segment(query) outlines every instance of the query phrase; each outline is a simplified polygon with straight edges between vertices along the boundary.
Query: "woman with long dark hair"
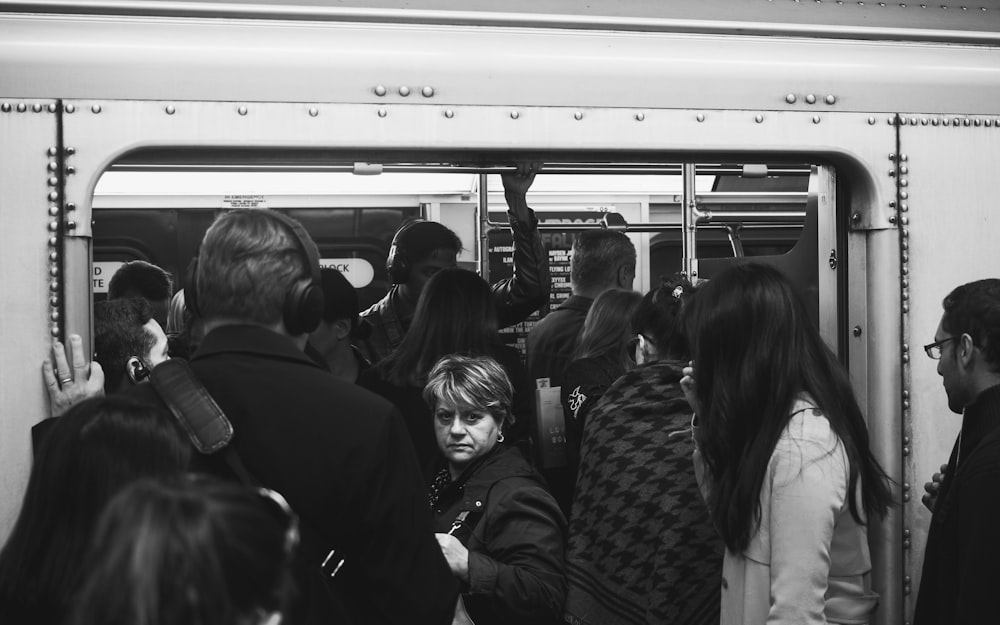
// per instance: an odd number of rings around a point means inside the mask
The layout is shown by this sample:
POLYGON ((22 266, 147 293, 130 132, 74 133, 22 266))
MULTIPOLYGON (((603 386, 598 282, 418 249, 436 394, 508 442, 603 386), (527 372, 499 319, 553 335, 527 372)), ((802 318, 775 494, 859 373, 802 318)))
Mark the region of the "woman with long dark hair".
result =
POLYGON ((433 366, 445 355, 488 356, 500 362, 514 385, 515 395, 513 412, 518 423, 508 434, 510 443, 523 445, 527 441, 530 409, 530 399, 526 373, 517 350, 502 343, 498 331, 499 327, 495 302, 489 285, 477 274, 463 269, 445 269, 436 273, 426 284, 419 299, 411 326, 398 347, 388 356, 362 374, 358 384, 394 402, 405 420, 427 484, 444 461, 436 443, 430 417, 431 409, 422 398, 423 387, 433 366))
POLYGON ((103 506, 128 483, 140 477, 176 475, 187 469, 191 446, 172 416, 162 410, 117 395, 85 400, 57 419, 41 444, 33 465, 21 510, 12 532, 0 554, 0 621, 6 625, 59 623, 66 613, 69 600, 86 576, 83 563, 86 546, 103 506))
POLYGON ((865 422, 846 373, 811 322, 800 298, 778 270, 758 264, 745 264, 724 271, 701 288, 688 315, 693 341, 693 367, 682 382, 696 415, 696 468, 703 462, 702 482, 713 520, 726 545, 721 621, 725 624, 795 623, 867 623, 879 597, 871 591, 867 521, 884 516, 891 503, 890 481, 870 451, 865 422))

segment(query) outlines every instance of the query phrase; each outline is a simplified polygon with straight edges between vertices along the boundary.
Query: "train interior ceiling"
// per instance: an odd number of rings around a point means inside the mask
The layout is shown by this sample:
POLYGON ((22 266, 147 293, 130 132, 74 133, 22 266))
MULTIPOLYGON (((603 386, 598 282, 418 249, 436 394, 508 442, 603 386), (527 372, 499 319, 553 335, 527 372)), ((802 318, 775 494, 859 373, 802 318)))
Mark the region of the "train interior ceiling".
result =
MULTIPOLYGON (((390 287, 384 264, 393 234, 402 222, 415 218, 435 219, 451 227, 463 241, 460 266, 479 271, 491 282, 511 275, 512 238, 507 223, 501 172, 514 170, 517 162, 544 162, 527 196, 538 217, 553 276, 552 306, 569 295, 568 262, 574 236, 585 229, 607 227, 625 230, 638 248, 636 289, 647 290, 665 276, 684 270, 684 207, 694 200, 689 255, 697 258, 705 278, 717 267, 741 258, 756 258, 783 266, 806 293, 816 290, 817 216, 807 200, 818 165, 798 162, 685 162, 653 160, 649 155, 601 160, 556 155, 478 156, 391 154, 320 155, 309 153, 276 154, 159 151, 129 155, 112 164, 97 183, 93 200, 93 291, 96 301, 106 296, 108 279, 122 262, 142 258, 173 273, 176 288, 184 287, 186 270, 206 229, 220 212, 234 208, 276 209, 301 221, 318 245, 323 265, 340 268, 357 288, 362 308, 378 300, 390 287)), ((529 325, 513 330, 509 340, 521 346, 529 325)))

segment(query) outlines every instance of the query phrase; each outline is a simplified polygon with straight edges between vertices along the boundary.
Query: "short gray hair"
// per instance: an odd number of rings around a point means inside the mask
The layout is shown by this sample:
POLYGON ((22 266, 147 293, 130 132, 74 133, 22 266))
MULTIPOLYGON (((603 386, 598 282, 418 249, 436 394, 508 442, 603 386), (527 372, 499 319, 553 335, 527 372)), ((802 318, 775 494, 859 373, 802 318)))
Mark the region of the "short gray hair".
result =
POLYGON ((511 412, 513 387, 503 367, 493 358, 482 356, 471 357, 452 354, 444 357, 435 364, 428 377, 428 381, 423 391, 423 399, 433 408, 443 399, 463 408, 489 411, 498 424, 505 422, 514 423, 514 418, 511 412))
POLYGON ((589 230, 578 234, 573 243, 571 261, 571 284, 578 288, 605 287, 613 284, 617 270, 623 265, 636 266, 637 256, 635 246, 625 233, 611 230, 589 230))
MULTIPOLYGON (((225 317, 268 325, 279 321, 282 317, 287 292, 295 282, 309 276, 308 262, 294 233, 274 215, 266 210, 236 210, 220 216, 207 231, 202 242, 197 271, 197 305, 201 316, 207 319, 225 317)), ((302 243, 315 246, 311 239, 302 243)))

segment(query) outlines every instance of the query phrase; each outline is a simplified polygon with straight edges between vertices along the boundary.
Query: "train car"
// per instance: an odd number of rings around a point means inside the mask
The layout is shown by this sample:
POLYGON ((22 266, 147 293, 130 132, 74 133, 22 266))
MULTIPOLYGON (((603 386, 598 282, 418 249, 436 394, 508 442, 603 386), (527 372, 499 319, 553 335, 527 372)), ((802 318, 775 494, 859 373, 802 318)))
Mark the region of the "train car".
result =
MULTIPOLYGON (((1000 156, 1000 7, 994 0, 965 4, 816 0, 680 0, 673 2, 465 1, 459 9, 441 0, 309 0, 202 3, 184 0, 13 0, 0 4, 0 273, 4 311, 0 318, 0 539, 5 539, 16 515, 31 461, 29 428, 48 414, 39 368, 50 338, 80 333, 89 342, 96 270, 140 252, 184 261, 191 236, 151 241, 111 214, 143 206, 110 206, 95 192, 103 176, 120 173, 325 172, 473 172, 480 180, 524 160, 545 161, 548 173, 663 176, 680 182, 678 191, 633 204, 595 192, 586 202, 571 198, 566 213, 595 210, 601 219, 566 215, 573 228, 620 227, 637 237, 644 288, 658 263, 704 278, 730 260, 699 255, 726 244, 737 253, 752 226, 794 227, 796 244, 772 233, 768 261, 782 263, 807 293, 823 335, 848 367, 869 426, 875 454, 896 482, 899 506, 870 532, 876 589, 882 597, 876 623, 906 623, 912 611, 930 515, 919 503, 920 486, 946 458, 961 421, 949 413, 934 365, 919 350, 935 333, 942 297, 957 284, 998 274, 995 240, 1000 214, 994 206, 993 165, 1000 156), (731 207, 716 180, 806 180, 791 211, 764 197, 731 207)), ((328 237, 330 258, 365 259, 377 275, 380 240, 398 219, 417 213, 463 225, 469 265, 488 272, 488 233, 500 206, 484 191, 408 205, 326 207, 281 205, 276 196, 241 185, 211 209, 157 207, 139 215, 161 227, 196 232, 214 212, 233 205, 294 211, 318 238, 328 237)))

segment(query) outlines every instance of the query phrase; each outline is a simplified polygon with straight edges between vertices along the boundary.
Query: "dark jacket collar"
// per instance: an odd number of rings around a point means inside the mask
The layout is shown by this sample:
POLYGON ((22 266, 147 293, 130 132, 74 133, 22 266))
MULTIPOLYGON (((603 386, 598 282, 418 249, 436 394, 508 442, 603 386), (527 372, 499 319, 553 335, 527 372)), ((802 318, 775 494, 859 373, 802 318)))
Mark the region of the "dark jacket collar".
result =
POLYGON ((192 362, 222 354, 240 354, 282 359, 319 368, 317 364, 295 345, 291 338, 260 326, 249 325, 228 325, 214 329, 205 337, 192 357, 192 362))
POLYGON ((973 403, 966 408, 963 416, 961 447, 960 453, 962 458, 966 458, 980 442, 1000 428, 1000 385, 996 385, 985 390, 978 395, 973 403))
POLYGON ((573 310, 587 313, 594 301, 594 299, 579 295, 571 295, 556 308, 559 310, 573 310))
POLYGON ((484 501, 491 486, 500 480, 515 477, 530 477, 541 480, 518 449, 499 444, 482 458, 470 465, 444 492, 441 499, 443 505, 462 496, 468 504, 473 505, 477 501, 484 501))

